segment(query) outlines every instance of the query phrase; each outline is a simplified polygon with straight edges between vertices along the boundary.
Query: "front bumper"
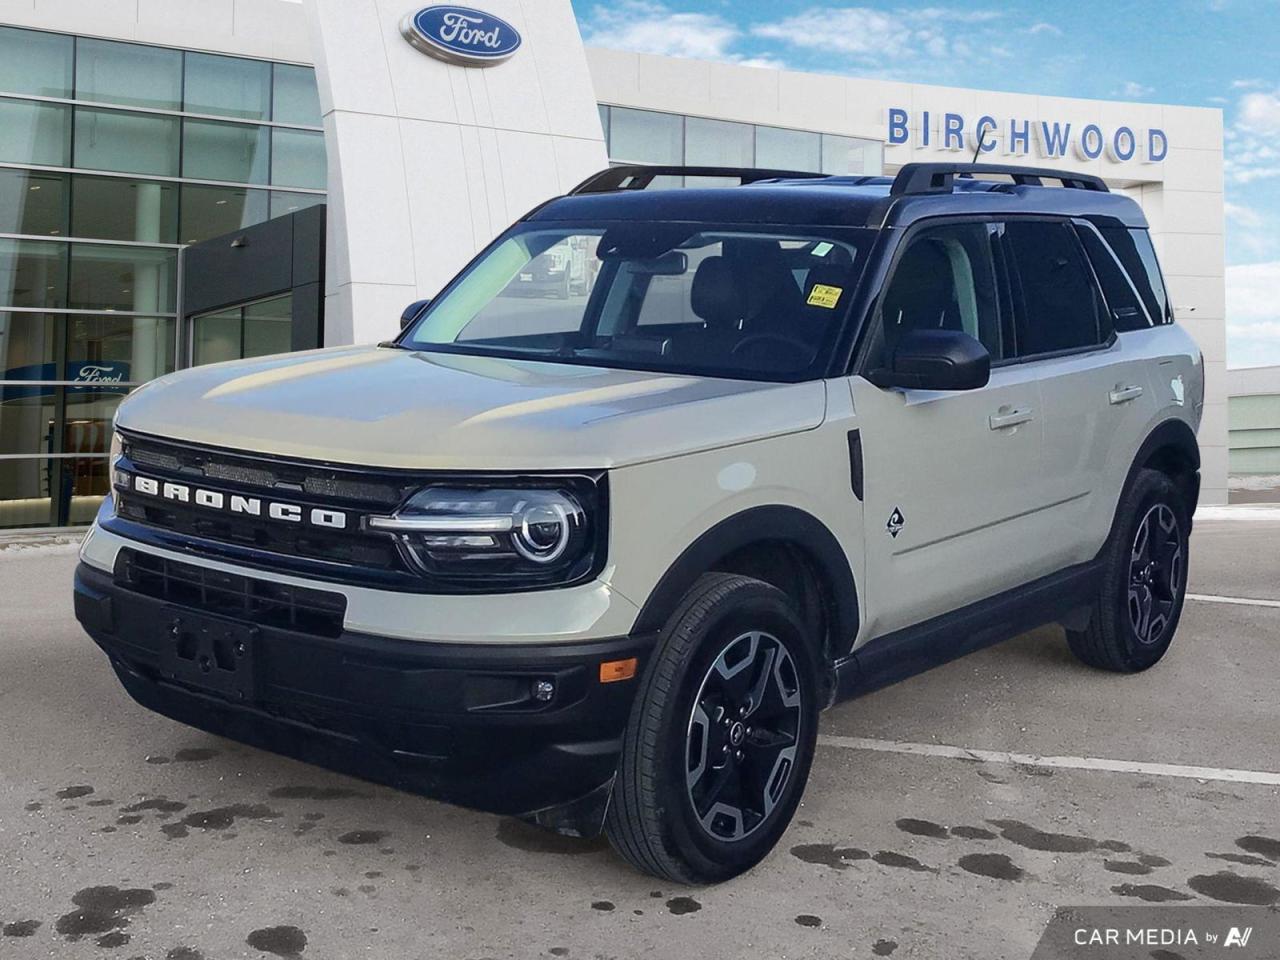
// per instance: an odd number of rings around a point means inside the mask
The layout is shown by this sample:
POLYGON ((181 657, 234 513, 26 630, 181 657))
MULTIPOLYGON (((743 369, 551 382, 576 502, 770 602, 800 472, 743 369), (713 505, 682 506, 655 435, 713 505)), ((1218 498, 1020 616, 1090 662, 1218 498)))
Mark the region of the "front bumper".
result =
POLYGON ((622 735, 639 681, 600 683, 599 664, 637 656, 642 670, 654 638, 626 638, 565 644, 464 644, 396 639, 342 630, 334 636, 238 621, 134 590, 128 581, 81 563, 75 575, 75 613, 82 626, 106 654, 128 693, 143 706, 190 726, 294 758, 471 808, 536 819, 570 833, 591 833, 582 823, 597 824, 616 769, 622 735), (220 689, 168 670, 179 624, 192 618, 252 633, 251 683, 220 689), (550 703, 538 703, 529 694, 534 680, 552 679, 556 694, 550 703))

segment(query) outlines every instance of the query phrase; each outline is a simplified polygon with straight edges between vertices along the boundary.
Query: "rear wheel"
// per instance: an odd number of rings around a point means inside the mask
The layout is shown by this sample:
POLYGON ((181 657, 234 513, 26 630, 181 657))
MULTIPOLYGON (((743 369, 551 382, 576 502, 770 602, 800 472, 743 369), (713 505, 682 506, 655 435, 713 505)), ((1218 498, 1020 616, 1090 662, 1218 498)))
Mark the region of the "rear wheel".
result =
POLYGON ((1088 665, 1117 672, 1143 671, 1158 662, 1171 644, 1182 611, 1187 580, 1189 509, 1177 487, 1164 473, 1142 469, 1126 495, 1112 542, 1108 545, 1102 581, 1087 629, 1067 632, 1068 643, 1078 658, 1088 665))
POLYGON ((784 593, 759 581, 737 575, 709 574, 700 578, 672 617, 642 683, 624 740, 623 754, 606 825, 613 847, 636 868, 677 883, 721 882, 752 867, 772 849, 791 820, 807 780, 816 741, 818 707, 817 672, 809 638, 784 593))

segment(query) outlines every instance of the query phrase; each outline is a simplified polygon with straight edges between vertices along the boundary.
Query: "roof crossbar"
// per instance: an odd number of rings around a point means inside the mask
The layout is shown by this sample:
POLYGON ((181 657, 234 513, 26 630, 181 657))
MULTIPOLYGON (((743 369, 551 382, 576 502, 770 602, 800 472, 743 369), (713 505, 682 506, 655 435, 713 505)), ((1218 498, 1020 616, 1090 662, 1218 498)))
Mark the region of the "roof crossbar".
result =
POLYGON ((1104 192, 1110 191, 1101 177, 1053 169, 982 163, 908 163, 901 168, 891 185, 890 196, 898 196, 952 192, 956 175, 968 178, 977 175, 1007 175, 1018 185, 1041 186, 1044 179, 1057 180, 1065 188, 1104 192))
POLYGON ((610 167, 592 175, 569 191, 569 195, 601 193, 623 190, 643 190, 649 187, 654 179, 662 176, 734 178, 742 185, 765 180, 828 177, 828 174, 773 169, 701 166, 625 164, 610 167))

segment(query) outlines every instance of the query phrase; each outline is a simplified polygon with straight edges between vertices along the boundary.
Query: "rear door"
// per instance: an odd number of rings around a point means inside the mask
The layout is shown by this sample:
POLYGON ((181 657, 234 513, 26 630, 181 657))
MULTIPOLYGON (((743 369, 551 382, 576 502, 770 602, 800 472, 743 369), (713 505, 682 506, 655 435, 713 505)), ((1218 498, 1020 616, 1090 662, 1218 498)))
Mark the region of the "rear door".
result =
POLYGON ((913 228, 903 242, 872 321, 873 346, 865 369, 877 367, 899 336, 909 328, 955 329, 969 333, 986 345, 995 365, 986 387, 967 391, 933 391, 877 387, 860 375, 850 379, 865 467, 864 507, 867 578, 867 630, 874 636, 915 624, 1025 582, 1041 572, 1035 538, 1026 535, 1028 516, 1037 506, 1042 444, 1041 396, 1035 372, 1017 363, 1011 309, 992 252, 997 229, 986 222, 945 222, 913 228))
POLYGON ((1017 318, 1020 361, 1039 380, 1043 407, 1043 472, 1037 491, 1035 535, 1052 570, 1093 558, 1109 530, 1119 489, 1153 410, 1146 362, 1132 344, 1116 337, 1115 326, 1145 320, 1145 307, 1092 226, 1067 220, 1009 220, 1002 226, 1000 243, 1010 267, 1010 286, 1017 318))

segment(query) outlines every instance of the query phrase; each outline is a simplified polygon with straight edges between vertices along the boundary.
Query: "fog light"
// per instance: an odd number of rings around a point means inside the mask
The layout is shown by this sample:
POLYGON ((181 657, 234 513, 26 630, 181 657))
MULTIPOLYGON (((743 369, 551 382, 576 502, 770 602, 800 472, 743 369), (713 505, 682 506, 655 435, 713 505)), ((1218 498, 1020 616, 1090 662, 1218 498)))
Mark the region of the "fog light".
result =
POLYGON ((532 695, 534 700, 540 702, 547 702, 551 701, 555 693, 555 687, 554 682, 547 680, 538 680, 533 683, 532 690, 532 695))

